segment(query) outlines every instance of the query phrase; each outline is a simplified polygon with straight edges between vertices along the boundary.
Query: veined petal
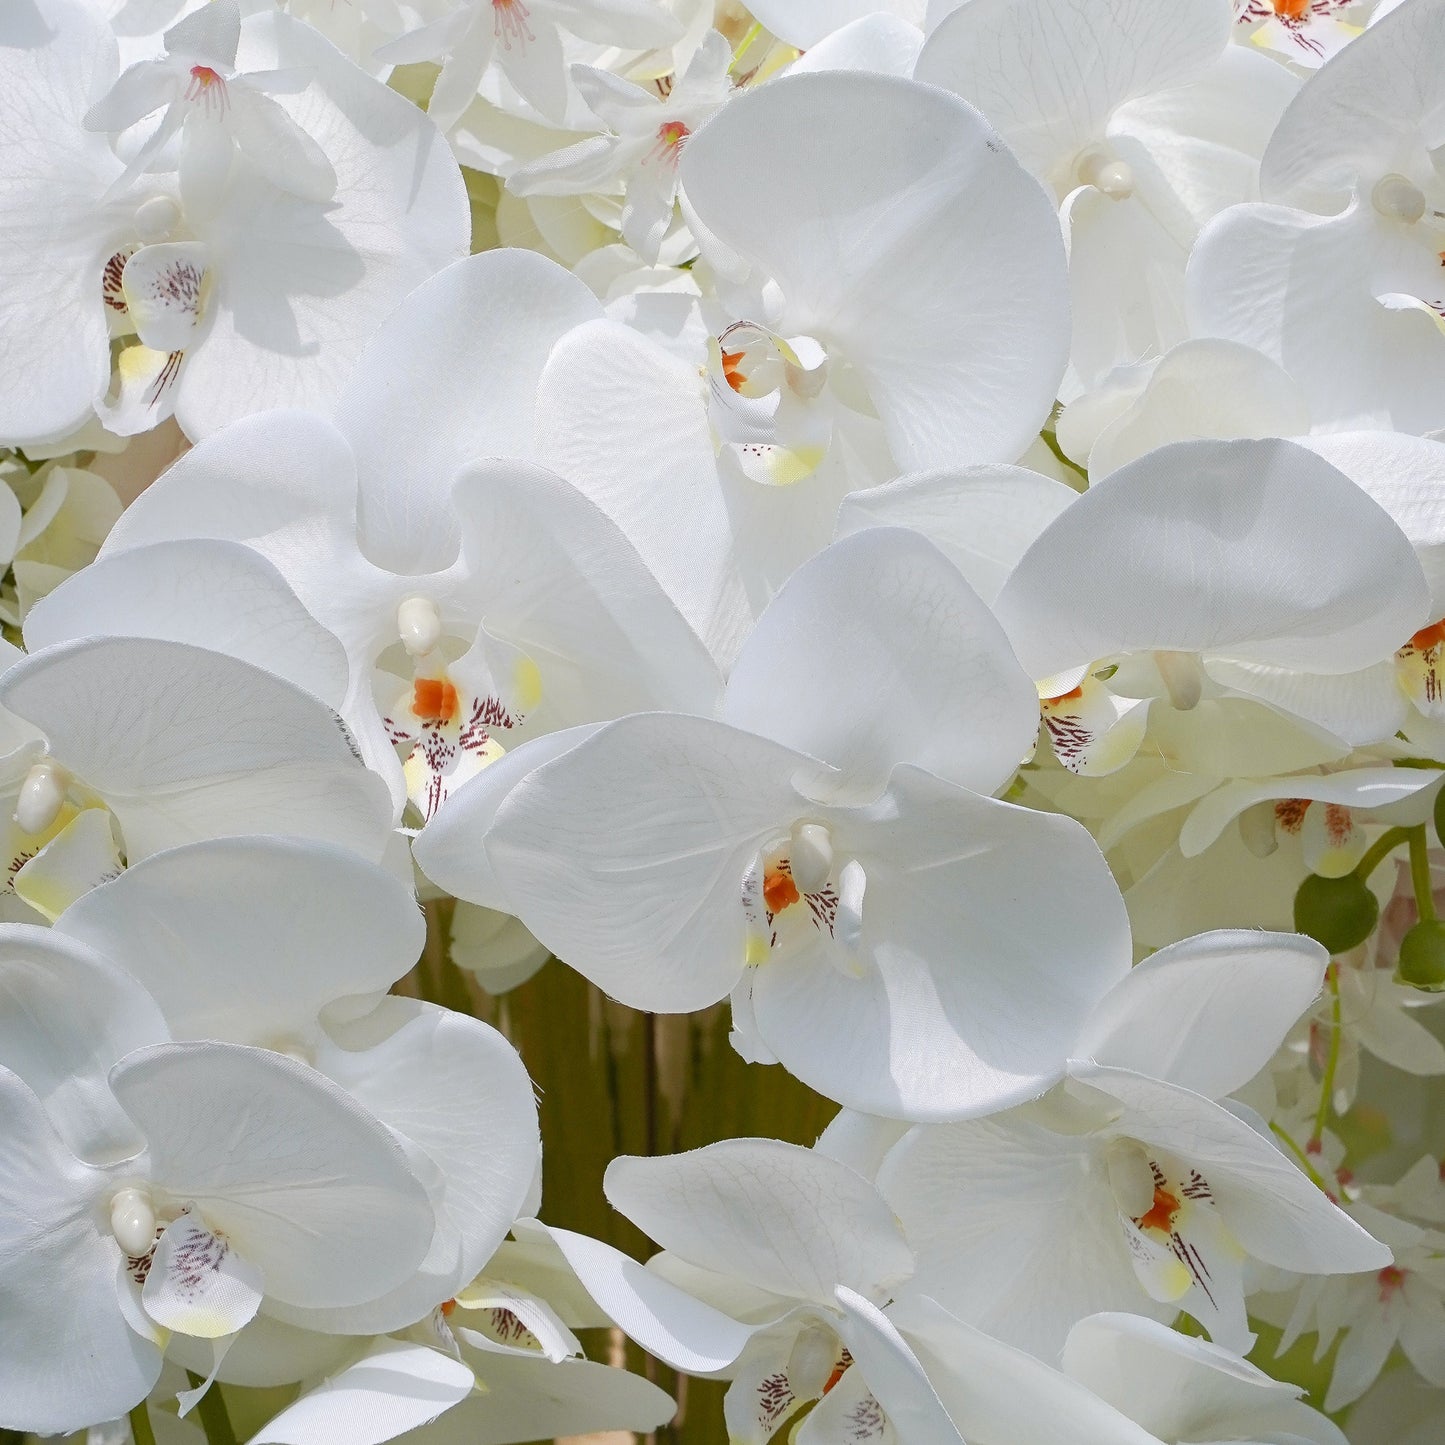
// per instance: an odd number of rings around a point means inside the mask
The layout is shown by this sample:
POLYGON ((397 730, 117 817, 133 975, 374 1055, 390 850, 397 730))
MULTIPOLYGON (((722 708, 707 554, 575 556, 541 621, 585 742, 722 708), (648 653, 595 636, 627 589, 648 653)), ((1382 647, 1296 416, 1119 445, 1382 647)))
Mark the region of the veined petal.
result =
POLYGON ((929 35, 915 73, 918 79, 950 89, 980 109, 1029 168, 1042 180, 1068 188, 1067 169, 1079 151, 1100 137, 1113 110, 1128 100, 1189 81, 1225 51, 1230 35, 1229 10, 1208 0, 1188 0, 1162 11, 1147 0, 1098 0, 1059 8, 1044 0, 974 0, 956 7, 929 35))
POLYGON ((10 98, 0 122, 0 146, 11 159, 0 179, 0 284, 7 301, 0 360, 10 380, 0 401, 0 435, 12 443, 61 439, 82 425, 106 390, 110 373, 106 312, 100 280, 107 260, 128 241, 134 202, 104 202, 105 192, 123 168, 103 136, 84 130, 82 116, 118 70, 115 41, 104 16, 81 0, 44 0, 18 15, 22 34, 29 28, 30 42, 0 47, 0 88, 10 98))
POLYGON ((735 1275, 776 1294, 829 1307, 837 1284, 845 1284, 877 1299, 913 1271, 913 1256, 892 1214, 872 1185, 844 1165, 803 1148, 769 1139, 732 1139, 686 1153, 657 1158, 622 1157, 610 1164, 603 1184, 609 1201, 661 1246, 704 1268, 735 1275))
POLYGON ((548 1227, 547 1234, 557 1244, 582 1283, 603 1310, 639 1345, 674 1368, 693 1374, 717 1374, 738 1360, 754 1329, 695 1298, 609 1245, 569 1231, 548 1227))
POLYGON ((1031 1445, 1160 1445, 1154 1437, 1064 1374, 1023 1351, 989 1337, 926 1296, 900 1301, 891 1312, 916 1358, 921 1361, 950 1416, 968 1440, 1029 1440, 1031 1445))
POLYGON ((483 253, 450 266, 426 283, 379 329, 360 358, 336 409, 337 426, 352 444, 360 470, 360 532, 363 549, 376 564, 401 573, 437 571, 453 562, 459 542, 450 502, 455 478, 465 464, 491 457, 530 458, 533 454, 533 417, 540 375, 556 342, 575 327, 601 316, 601 307, 584 285, 557 265, 530 251, 504 250, 483 253), (406 359, 399 390, 398 358, 406 359))
POLYGON ((1100 1000, 1086 1020, 1075 1045, 1075 1056, 1167 1081, 1215 1100, 1237 1091, 1267 1064, 1288 1032, 1321 991, 1328 956, 1322 946, 1300 935, 1221 930, 1192 938, 1156 952, 1135 967, 1100 1000))
POLYGON ((111 1067, 132 1050, 168 1040, 166 1025, 153 999, 106 954, 81 943, 29 925, 0 924, 0 1059, 42 1100, 53 1127, 77 1156, 99 1165, 138 1153, 145 1143, 112 1096, 105 1079, 111 1067))
POLYGON ((290 681, 335 707, 344 700, 348 673, 346 655, 339 642, 310 616, 272 563, 254 551, 234 543, 199 539, 159 543, 100 559, 76 573, 32 607, 25 617, 25 638, 30 651, 95 634, 99 622, 106 634, 154 637, 225 652, 290 681))
POLYGON ((424 924, 409 888, 384 869, 332 845, 279 837, 236 837, 211 840, 155 854, 77 901, 55 926, 55 934, 89 945, 121 965, 156 998, 176 1039, 206 1038, 273 1047, 296 1047, 314 1028, 325 1005, 352 995, 382 994, 413 965, 424 943, 424 924))
POLYGON ((1185 1336, 1159 1322, 1127 1314, 1101 1313, 1082 1320, 1071 1329, 1063 1354, 1063 1370, 1162 1440, 1182 1440, 1229 1436, 1240 1439, 1281 1431, 1321 1445, 1344 1445, 1344 1435, 1300 1399, 1298 1387, 1274 1379, 1217 1344, 1185 1336))
POLYGON ((908 527, 923 534, 951 560, 981 599, 991 607, 1009 573, 1039 534, 1078 495, 1071 487, 1022 467, 1002 464, 982 464, 972 467, 915 474, 845 497, 839 513, 837 534, 840 538, 872 526, 908 527))
MULTIPOLYGON (((587 1360, 567 1360, 555 1365, 549 1360, 473 1352, 467 1357, 487 1393, 465 1400, 415 1436, 417 1445, 510 1445, 539 1432, 547 1439, 615 1430, 646 1434, 659 1428, 674 1416, 677 1407, 671 1397, 641 1376, 587 1360)), ((354 1445, 349 1438, 334 1445, 354 1445)), ((293 1445, 312 1445, 309 1439, 293 1445)))
POLYGON ((423 1427, 471 1395, 476 1378, 466 1365, 428 1347, 387 1339, 374 1340, 363 1357, 327 1378, 273 1418, 251 1440, 250 1445, 376 1445, 423 1427))
POLYGON ((1037 728, 1037 694, 1013 656, 1003 628, 944 556, 927 540, 901 528, 870 528, 835 543, 799 569, 766 608, 731 671, 722 704, 721 719, 835 765, 859 797, 877 794, 898 762, 910 763, 982 793, 992 793, 1007 783, 1032 745, 1037 728))
POLYGON ((384 783, 361 766, 350 738, 331 709, 292 685, 239 660, 179 643, 140 638, 93 638, 45 649, 0 677, 2 705, 43 729, 57 758, 105 798, 120 819, 131 861, 182 841, 271 830, 341 842, 365 854, 379 856, 388 830, 390 807, 384 783))
POLYGON ((1423 575, 1405 536, 1387 514, 1346 478, 1302 448, 1283 441, 1186 441, 1154 451, 1109 475, 1063 512, 1028 551, 999 596, 998 611, 1026 668, 1037 678, 1126 651, 1210 652, 1231 658, 1333 674, 1352 671, 1389 657, 1429 607, 1423 575), (1125 570, 1101 568, 1098 557, 1128 557, 1125 570))

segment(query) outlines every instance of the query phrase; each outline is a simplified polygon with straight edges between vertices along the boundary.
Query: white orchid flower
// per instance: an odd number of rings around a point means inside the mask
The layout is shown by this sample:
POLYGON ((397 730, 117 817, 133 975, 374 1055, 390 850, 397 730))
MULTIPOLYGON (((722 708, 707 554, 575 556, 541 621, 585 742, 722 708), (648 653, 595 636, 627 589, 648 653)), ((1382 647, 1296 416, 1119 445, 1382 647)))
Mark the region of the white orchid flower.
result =
MULTIPOLYGON (((425 822, 458 787, 522 738, 655 705, 710 711, 720 685, 712 660, 612 522, 563 480, 520 459, 531 455, 532 389, 558 337, 601 309, 583 286, 552 263, 523 252, 500 252, 459 263, 422 288, 379 332, 353 375, 332 421, 299 412, 272 413, 224 431, 191 451, 130 508, 106 544, 106 567, 134 556, 126 597, 163 585, 146 577, 154 563, 131 550, 163 538, 204 536, 241 542, 271 562, 307 609, 343 644, 350 669, 342 706, 369 766, 387 780, 398 813, 409 798, 425 822)), ((250 620, 233 612, 223 625, 234 649, 250 620)), ((248 649, 269 645, 261 615, 248 649)))
POLYGON ((515 168, 507 177, 507 188, 517 195, 571 195, 625 188, 620 230, 624 239, 648 264, 655 264, 674 217, 680 155, 694 132, 725 102, 731 89, 732 49, 718 32, 709 30, 685 70, 662 95, 595 67, 577 65, 571 74, 588 107, 606 132, 515 168))
POLYGON ((1133 969, 1098 1005, 1075 1041, 1068 1083, 1053 1097, 992 1118, 914 1129, 887 1155, 878 1184, 902 1220, 930 1293, 956 1314, 1045 1359, 1056 1360, 1072 1323, 1099 1310, 1127 1310, 1167 1321, 1182 1309, 1206 1326, 1215 1342, 1243 1354, 1252 1342, 1244 1310, 1244 1264, 1250 1258, 1311 1275, 1381 1269, 1391 1253, 1337 1208, 1269 1139, 1216 1100, 1242 1087, 1266 1064, 1290 1027, 1318 993, 1327 959, 1321 946, 1300 937, 1242 932, 1204 935, 1161 950, 1133 969))
POLYGON ((538 455, 573 481, 617 521, 716 655, 731 659, 761 605, 795 566, 827 543, 841 496, 903 470, 1015 459, 1033 438, 1052 404, 1068 340, 1065 261, 1048 200, 971 108, 931 88, 893 77, 832 72, 785 77, 734 98, 684 146, 680 168, 689 223, 718 274, 719 316, 707 352, 688 363, 615 322, 582 327, 559 343, 543 376, 538 403, 538 455), (739 153, 769 157, 765 167, 738 169, 739 153))
POLYGON ((381 997, 413 965, 422 950, 423 926, 408 889, 385 872, 339 849, 283 839, 231 838, 160 853, 78 900, 55 923, 55 933, 87 944, 139 981, 157 1002, 172 1039, 217 1039, 274 1049, 304 1060, 349 1093, 395 1133, 421 1170, 438 1221, 428 1254, 411 1277, 358 1311, 275 1310, 276 1317, 301 1326, 360 1334, 387 1331, 415 1323, 473 1279, 504 1238, 525 1202, 540 1150, 531 1085, 514 1049, 485 1023, 427 1004, 381 997), (475 1131, 459 1137, 453 1122, 457 1114, 480 1121, 475 1131))
POLYGON ((764 1139, 735 1139, 677 1156, 614 1160, 604 1182, 610 1201, 665 1248, 644 1267, 597 1241, 556 1229, 550 1231, 583 1282, 625 1330, 653 1354, 687 1373, 720 1376, 730 1381, 724 1406, 730 1438, 753 1445, 793 1437, 807 1445, 855 1445, 897 1439, 940 1445, 1004 1445, 1021 1438, 1058 1445, 1157 1445, 1155 1438, 1056 1370, 971 1328, 910 1287, 913 1256, 896 1220, 873 1186, 845 1165, 798 1147, 764 1139))
MULTIPOLYGON (((305 1066, 267 1051, 214 1043, 156 1044, 125 1055, 110 1071, 107 1088, 142 1145, 104 1159, 80 1160, 62 1143, 35 1094, 16 1073, 0 1068, 0 1121, 10 1165, 0 1186, 7 1226, 0 1243, 7 1341, 0 1365, 5 1426, 47 1434, 66 1432, 123 1414, 146 1398, 160 1374, 162 1348, 173 1333, 210 1341, 219 1349, 269 1301, 332 1309, 360 1303, 395 1286, 417 1265, 429 1244, 432 1210, 393 1137, 346 1093, 305 1066)), ((58 1033, 66 1030, 63 1011, 45 1019, 58 1033)))
POLYGON ((1427 622, 1430 605, 1425 577, 1409 541, 1384 509, 1323 460, 1286 441, 1182 442, 1147 454, 1110 474, 1062 512, 1022 557, 999 595, 997 610, 1025 667, 1039 681, 1047 730, 1057 758, 1076 772, 1113 772, 1137 753, 1148 717, 1204 733, 1247 722, 1240 699, 1251 699, 1351 744, 1377 742, 1400 727, 1407 704, 1397 684, 1396 652, 1427 622), (1109 556, 1130 559, 1123 575, 1098 564, 1109 556))
POLYGON ((1445 1235, 1359 1202, 1351 1208, 1356 1219, 1394 1249, 1393 1263, 1366 1277, 1303 1281, 1298 1299, 1279 1344, 1280 1353, 1289 1348, 1312 1325, 1317 1335, 1316 1358, 1320 1358, 1339 1338, 1340 1342, 1324 1406, 1333 1413, 1354 1402, 1373 1384, 1397 1344, 1419 1376, 1438 1386, 1445 1386, 1445 1347, 1442 1343, 1442 1328, 1445 1324, 1445 1235))
POLYGON ((64 438, 98 411, 108 427, 125 435, 146 430, 173 413, 192 438, 237 417, 278 404, 329 405, 375 324, 413 287, 466 250, 469 216, 457 169, 436 129, 408 101, 362 74, 309 27, 273 10, 248 16, 240 24, 234 69, 285 78, 287 92, 269 96, 228 76, 230 6, 207 6, 182 24, 174 57, 119 74, 115 42, 101 15, 80 0, 35 0, 49 30, 45 44, 0 47, 0 83, 13 100, 2 137, 8 152, 28 158, 0 177, 0 282, 11 299, 6 346, 13 382, 0 409, 0 438, 19 443, 64 438), (157 129, 182 132, 181 182, 145 171, 117 193, 130 174, 105 137, 84 124, 121 125, 144 104, 163 101, 183 79, 196 99, 173 99, 157 129), (124 339, 113 368, 111 336, 124 339))
POLYGON ((160 110, 160 119, 130 157, 124 173, 112 184, 117 191, 129 186, 142 172, 166 169, 162 154, 173 139, 179 138, 178 174, 181 203, 204 213, 214 207, 224 189, 233 149, 275 186, 302 199, 326 203, 334 197, 338 177, 320 147, 266 91, 278 87, 293 93, 304 88, 309 76, 282 73, 243 75, 235 70, 241 35, 241 15, 238 0, 213 0, 164 32, 165 55, 127 67, 104 97, 86 113, 84 124, 90 130, 119 136, 160 110))
POLYGON ((732 672, 718 720, 651 713, 543 740, 514 754, 461 792, 416 841, 416 859, 429 877, 462 898, 515 912, 558 956, 625 1003, 662 1011, 695 1010, 732 993, 737 1044, 752 1058, 776 1060, 826 1095, 872 1112, 909 1117, 953 1116, 1039 1092, 1056 1072, 1077 1018, 1127 967, 1128 950, 1119 899, 1091 843, 1062 818, 1025 815, 984 795, 1006 784, 1033 738, 1037 706, 991 615, 932 544, 902 529, 872 528, 837 543, 798 571, 764 614, 732 672))
POLYGON ((1061 8, 1047 0, 975 0, 957 7, 935 24, 919 58, 915 77, 952 90, 980 109, 1031 172, 1054 191, 1069 240, 1074 335, 1066 397, 1098 385, 1111 368, 1140 361, 1186 339, 1184 266, 1200 226, 1231 204, 1256 199, 1259 157, 1298 83, 1282 66, 1229 44, 1231 20, 1229 0, 1185 0, 1162 11, 1147 0, 1090 0, 1061 8))
POLYGON ((435 17, 380 49, 378 57, 392 63, 439 61, 442 68, 429 104, 429 113, 442 130, 449 130, 477 96, 487 72, 494 66, 525 104, 546 121, 560 124, 567 118, 570 95, 565 36, 637 52, 668 45, 681 37, 682 27, 656 0, 434 0, 426 7, 435 17))
POLYGON ((1195 334, 1225 337, 1256 347, 1281 365, 1304 390, 1317 429, 1340 430, 1374 427, 1421 433, 1445 424, 1438 388, 1445 373, 1445 299, 1439 253, 1445 249, 1445 185, 1439 173, 1435 114, 1443 99, 1439 59, 1445 52, 1445 8, 1433 0, 1421 0, 1395 10, 1342 50, 1310 79, 1284 114, 1263 157, 1260 184, 1265 201, 1226 211, 1204 233, 1189 264, 1189 308, 1195 334))

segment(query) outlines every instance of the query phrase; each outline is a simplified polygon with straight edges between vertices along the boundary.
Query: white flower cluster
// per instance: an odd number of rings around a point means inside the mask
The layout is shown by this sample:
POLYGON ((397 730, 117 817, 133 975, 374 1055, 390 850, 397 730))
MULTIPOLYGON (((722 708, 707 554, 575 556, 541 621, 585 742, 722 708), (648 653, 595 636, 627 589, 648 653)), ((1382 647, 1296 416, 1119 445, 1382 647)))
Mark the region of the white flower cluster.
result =
POLYGON ((647 1377, 586 1357, 576 1330, 610 1329, 679 1374, 728 1380, 721 1427, 734 1445, 1438 1445, 1445 1428, 1445 572, 1445 0, 161 0, 157 0, 0 0, 0 622, 0 862, 0 1434, 236 1445, 228 1401, 288 1386, 252 1445, 496 1445, 667 1425, 675 1400, 647 1377), (418 898, 454 911, 453 946, 493 992, 524 983, 550 954, 630 1009, 680 1015, 730 1002, 733 1047, 842 1107, 814 1148, 757 1137, 611 1163, 606 1198, 661 1249, 644 1265, 604 1241, 542 1223, 539 1114, 523 1059, 488 1023, 403 987, 428 938, 418 898))

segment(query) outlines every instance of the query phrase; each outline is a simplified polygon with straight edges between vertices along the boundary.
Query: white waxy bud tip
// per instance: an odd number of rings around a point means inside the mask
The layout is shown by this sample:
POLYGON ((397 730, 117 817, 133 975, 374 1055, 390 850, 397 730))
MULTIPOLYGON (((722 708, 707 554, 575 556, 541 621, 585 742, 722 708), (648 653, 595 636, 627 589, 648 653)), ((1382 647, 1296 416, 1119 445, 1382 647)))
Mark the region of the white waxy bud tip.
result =
POLYGON ((1082 184, 1091 186, 1112 199, 1121 200, 1132 197, 1135 187, 1135 180, 1131 167, 1126 163, 1112 156, 1107 150, 1096 148, 1088 151, 1081 157, 1076 169, 1077 177, 1082 184))
POLYGON ((21 785, 13 819, 23 832, 34 835, 44 832, 55 823, 64 805, 66 792, 66 778, 62 771, 52 764, 43 762, 35 765, 28 771, 21 785))
POLYGON ((154 196, 141 203, 134 214, 134 226, 138 239, 145 244, 154 244, 168 241, 181 219, 181 211, 175 200, 168 196, 154 196))
POLYGON ((1127 1139, 1115 1139, 1108 1145, 1105 1161, 1111 1193, 1120 1212, 1131 1219, 1138 1219, 1147 1214, 1153 1206, 1155 1185, 1154 1177, 1146 1150, 1138 1141, 1127 1139))
POLYGON ((1418 222, 1424 215, 1427 209, 1426 199, 1422 191, 1405 177, 1397 174, 1390 174, 1379 180, 1372 191, 1371 202, 1377 212, 1384 216, 1408 223, 1418 222))
POLYGON ((398 608, 397 622, 400 638, 408 653, 415 658, 425 656, 436 648, 442 638, 442 625, 436 605, 426 597, 412 597, 403 601, 398 608))
POLYGON ((826 827, 815 823, 797 823, 790 832, 789 861, 794 884, 803 893, 817 892, 825 886, 832 870, 833 854, 830 835, 826 827))
POLYGON ((137 1258, 145 1256, 154 1245, 157 1220, 151 1200, 147 1194, 137 1188, 126 1188, 119 1191, 112 1199, 110 1217, 111 1229, 119 1245, 127 1256, 137 1258))

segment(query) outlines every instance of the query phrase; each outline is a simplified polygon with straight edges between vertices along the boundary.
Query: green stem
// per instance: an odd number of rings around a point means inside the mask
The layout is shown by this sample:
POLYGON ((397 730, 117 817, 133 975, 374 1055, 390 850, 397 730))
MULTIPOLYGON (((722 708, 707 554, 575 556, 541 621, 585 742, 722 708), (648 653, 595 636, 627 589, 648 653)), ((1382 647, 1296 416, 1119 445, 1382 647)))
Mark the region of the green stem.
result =
POLYGON ((1388 855, 1401 845, 1410 841, 1415 830, 1404 827, 1392 827, 1380 836, 1366 851, 1354 871, 1356 876, 1366 881, 1388 855))
POLYGON ((763 30, 762 22, 755 22, 745 34, 739 43, 729 68, 730 71, 735 70, 742 59, 755 42, 763 30))
MULTIPOLYGON (((213 1384, 200 1399, 196 1407, 209 1445, 237 1445, 236 1437, 219 1384, 213 1384)), ((188 1371, 188 1377, 193 1388, 198 1388, 202 1382, 202 1378, 188 1371)))
POLYGON ((1426 828, 1423 824, 1410 829, 1409 852, 1411 876, 1419 917, 1422 921, 1434 921, 1436 916, 1428 853, 1428 841, 1426 828))
POLYGON ((1329 1189, 1322 1177, 1310 1162, 1307 1155, 1290 1135, 1277 1123, 1271 1122, 1269 1128, 1288 1148, 1310 1180, 1323 1192, 1330 1193, 1329 1189))
POLYGON ((156 1445, 154 1431, 149 1418, 146 1402, 143 1400, 129 1411, 129 1419, 134 1445, 156 1445))
POLYGON ((1331 1031, 1330 1044, 1322 1079, 1320 1100, 1314 1127, 1314 1139, 1320 1140, 1330 1116, 1334 1084, 1341 1050, 1342 1024, 1342 1005, 1339 978, 1339 965, 1332 963, 1327 970, 1326 976, 1332 997, 1331 1010, 1331 1031))

